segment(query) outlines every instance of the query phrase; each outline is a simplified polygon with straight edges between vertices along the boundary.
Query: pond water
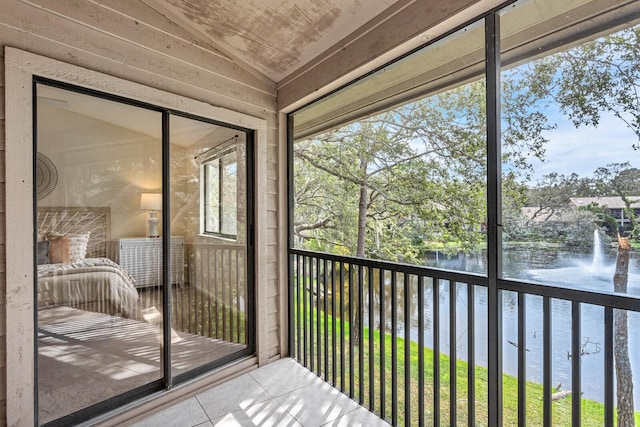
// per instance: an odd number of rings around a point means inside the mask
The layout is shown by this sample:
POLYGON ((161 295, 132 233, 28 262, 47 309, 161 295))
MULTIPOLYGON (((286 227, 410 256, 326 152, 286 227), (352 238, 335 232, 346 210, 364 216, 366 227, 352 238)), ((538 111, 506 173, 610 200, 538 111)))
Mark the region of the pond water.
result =
MULTIPOLYGON (((613 291, 613 278, 616 254, 614 249, 583 253, 555 248, 517 246, 504 249, 504 277, 577 288, 613 291)), ((603 374, 604 370, 604 309, 591 305, 581 304, 581 332, 584 352, 582 356, 582 385, 583 397, 603 402, 604 398, 603 374)), ((565 390, 571 389, 571 305, 568 301, 552 300, 552 357, 553 385, 565 390)), ((543 365, 542 297, 528 296, 526 301, 527 319, 527 379, 542 384, 543 365)), ((503 296, 503 368, 505 373, 517 376, 517 349, 515 345, 518 339, 517 294, 505 292, 503 296)), ((475 321, 476 363, 487 366, 487 327, 487 293, 485 288, 475 287, 475 321)), ((628 312, 630 358, 634 377, 634 399, 636 409, 640 408, 640 357, 640 312, 628 312)), ((466 320, 467 295, 466 286, 458 285, 456 294, 458 342, 457 347, 457 358, 467 360, 467 341, 466 320)), ((485 272, 485 257, 479 255, 451 259, 441 256, 428 260, 429 266, 458 270, 485 272)), ((449 308, 449 284, 440 284, 440 319, 441 351, 448 354, 449 308)), ((640 296, 640 258, 632 257, 628 282, 628 293, 640 296)), ((426 297, 425 318, 430 318, 432 311, 432 289, 426 286, 426 297)), ((432 343, 433 331, 429 321, 424 331, 426 343, 432 343)), ((417 325, 411 325, 411 338, 417 340, 418 334, 417 325)))

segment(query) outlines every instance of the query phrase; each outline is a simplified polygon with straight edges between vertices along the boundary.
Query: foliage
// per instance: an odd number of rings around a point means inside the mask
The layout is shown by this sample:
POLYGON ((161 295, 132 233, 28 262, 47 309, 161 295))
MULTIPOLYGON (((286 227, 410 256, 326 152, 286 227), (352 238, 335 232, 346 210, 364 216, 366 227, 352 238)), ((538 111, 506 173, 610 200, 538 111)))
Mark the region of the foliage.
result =
POLYGON ((537 93, 539 97, 552 99, 559 107, 562 113, 570 119, 576 127, 583 126, 597 127, 604 111, 612 113, 624 123, 636 136, 640 141, 640 99, 637 89, 640 83, 640 26, 635 26, 594 40, 565 51, 535 61, 523 77, 532 82, 531 90, 537 93))
POLYGON ((593 203, 587 204, 589 205, 579 207, 578 210, 583 210, 591 212, 595 217, 595 221, 598 226, 602 228, 610 234, 614 234, 619 226, 617 220, 612 216, 609 208, 593 203))
MULTIPOLYGON (((486 217, 486 139, 485 84, 482 79, 453 88, 295 144, 296 211, 294 229, 299 243, 316 238, 325 250, 348 249, 349 254, 405 262, 422 263, 425 245, 437 243, 446 248, 469 251, 483 244, 486 217)), ((532 174, 531 159, 544 159, 547 139, 555 127, 546 112, 556 108, 576 126, 598 126, 605 111, 613 114, 640 138, 640 101, 636 90, 640 77, 640 26, 617 32, 502 72, 501 89, 503 180, 503 224, 507 239, 543 240, 578 245, 578 237, 599 226, 614 231, 617 227, 608 212, 594 206, 587 209, 593 214, 569 213, 569 198, 576 197, 617 195, 623 198, 640 193, 640 172, 624 163, 599 168, 590 178, 552 172, 530 187, 526 185, 532 174), (525 206, 537 208, 523 218, 520 209, 525 206)), ((628 215, 632 215, 631 200, 627 199, 628 215)))
POLYGON ((503 223, 505 231, 503 237, 505 241, 519 241, 542 242, 560 243, 573 248, 591 250, 594 230, 601 228, 597 225, 599 220, 596 214, 586 209, 577 210, 567 210, 550 219, 544 220, 529 220, 518 214, 503 216, 503 223))
MULTIPOLYGON (((456 242, 455 248, 447 245, 445 249, 469 251, 477 248, 483 240, 486 207, 485 81, 479 80, 403 106, 389 112, 345 126, 296 144, 294 154, 296 205, 294 231, 299 240, 319 239, 331 245, 349 248, 352 255, 413 263, 423 263, 424 242, 456 242)), ((544 140, 542 131, 549 128, 544 119, 522 107, 524 102, 533 101, 521 81, 509 81, 504 85, 509 89, 505 101, 508 124, 504 136, 509 149, 505 150, 504 159, 514 165, 512 183, 518 174, 528 172, 526 158, 532 154, 542 156, 544 140)))

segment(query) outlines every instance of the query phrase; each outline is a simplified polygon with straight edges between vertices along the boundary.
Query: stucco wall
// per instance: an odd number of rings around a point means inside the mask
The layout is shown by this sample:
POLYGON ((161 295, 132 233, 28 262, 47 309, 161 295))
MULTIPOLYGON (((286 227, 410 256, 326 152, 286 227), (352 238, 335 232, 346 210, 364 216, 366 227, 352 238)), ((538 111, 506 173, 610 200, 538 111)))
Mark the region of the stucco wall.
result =
POLYGON ((258 210, 258 220, 268 224, 267 243, 269 256, 266 282, 268 286, 261 295, 267 295, 268 323, 257 328, 268 334, 268 358, 278 357, 281 350, 279 326, 282 312, 279 307, 280 285, 278 273, 278 163, 276 101, 274 83, 252 71, 243 69, 211 47, 183 31, 141 3, 116 0, 101 1, 101 6, 90 2, 60 1, 36 1, 29 4, 16 0, 3 0, 0 9, 0 384, 0 424, 6 424, 7 393, 12 393, 6 386, 6 341, 11 338, 11 331, 6 331, 6 237, 6 207, 5 186, 5 110, 11 106, 5 106, 4 47, 10 46, 79 66, 267 120, 267 206, 258 210), (117 7, 122 13, 115 13, 110 7, 117 7))

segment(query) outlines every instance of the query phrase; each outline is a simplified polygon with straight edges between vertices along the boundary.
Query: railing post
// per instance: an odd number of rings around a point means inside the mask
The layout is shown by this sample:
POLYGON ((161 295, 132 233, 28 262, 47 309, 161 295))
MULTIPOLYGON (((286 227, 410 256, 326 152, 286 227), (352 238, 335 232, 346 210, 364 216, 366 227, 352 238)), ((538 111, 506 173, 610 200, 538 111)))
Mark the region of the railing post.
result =
POLYGON ((495 12, 486 17, 485 24, 486 64, 487 157, 487 217, 488 307, 488 425, 499 427, 502 423, 502 385, 501 381, 502 373, 502 341, 501 320, 502 314, 501 297, 497 282, 501 273, 501 135, 500 122, 501 118, 500 91, 500 16, 495 12))

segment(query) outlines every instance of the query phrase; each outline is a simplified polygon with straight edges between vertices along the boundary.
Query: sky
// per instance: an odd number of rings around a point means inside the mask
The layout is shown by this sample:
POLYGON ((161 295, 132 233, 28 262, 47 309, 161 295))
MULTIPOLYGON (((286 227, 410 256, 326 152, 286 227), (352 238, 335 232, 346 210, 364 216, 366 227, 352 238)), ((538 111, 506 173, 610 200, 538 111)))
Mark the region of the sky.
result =
POLYGON ((632 167, 640 167, 640 151, 633 150, 633 144, 639 142, 632 130, 628 128, 624 122, 609 113, 604 113, 597 128, 591 127, 581 127, 576 129, 570 120, 556 112, 548 112, 550 121, 558 125, 556 129, 546 132, 544 136, 550 140, 546 145, 546 153, 544 163, 534 158, 530 159, 534 169, 532 177, 534 182, 543 176, 552 172, 568 175, 574 172, 583 177, 592 176, 594 171, 599 167, 612 163, 623 163, 629 161, 632 167))

